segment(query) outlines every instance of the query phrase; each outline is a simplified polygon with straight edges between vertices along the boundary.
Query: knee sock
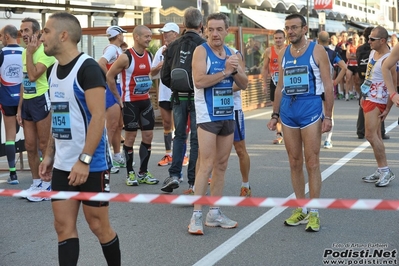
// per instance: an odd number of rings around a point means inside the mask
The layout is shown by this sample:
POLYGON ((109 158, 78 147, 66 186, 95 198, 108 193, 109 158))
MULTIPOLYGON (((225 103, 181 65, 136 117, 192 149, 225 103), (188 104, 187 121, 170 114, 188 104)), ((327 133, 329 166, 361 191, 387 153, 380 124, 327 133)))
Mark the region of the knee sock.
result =
POLYGON ((143 142, 141 142, 139 153, 140 157, 140 161, 141 161, 139 173, 141 174, 147 172, 148 167, 148 163, 151 153, 151 144, 147 144, 143 142))
POLYGON ((173 134, 169 131, 170 132, 164 132, 164 140, 166 153, 170 154, 171 152, 172 135, 173 134))
POLYGON ((104 256, 107 262, 108 266, 120 266, 121 264, 121 255, 119 241, 118 235, 116 235, 114 239, 107 243, 101 244, 104 256))
POLYGON ((129 173, 129 172, 133 171, 133 147, 128 147, 124 145, 123 144, 123 149, 125 153, 126 163, 126 167, 128 175, 129 173))
POLYGON ((79 239, 77 238, 72 238, 64 240, 58 243, 58 255, 59 265, 62 266, 76 266, 78 261, 79 253, 79 239))
POLYGON ((15 141, 6 141, 5 146, 5 151, 7 158, 10 174, 16 174, 15 161, 15 155, 16 151, 15 146, 15 141))

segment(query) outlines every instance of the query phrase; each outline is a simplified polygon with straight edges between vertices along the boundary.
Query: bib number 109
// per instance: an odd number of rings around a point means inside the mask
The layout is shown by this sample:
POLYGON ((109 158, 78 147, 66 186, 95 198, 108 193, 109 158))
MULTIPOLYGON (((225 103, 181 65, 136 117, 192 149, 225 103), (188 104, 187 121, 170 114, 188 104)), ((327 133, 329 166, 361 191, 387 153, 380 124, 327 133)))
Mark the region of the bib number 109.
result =
POLYGON ((290 80, 291 84, 298 84, 302 83, 302 81, 301 77, 291 77, 290 80))

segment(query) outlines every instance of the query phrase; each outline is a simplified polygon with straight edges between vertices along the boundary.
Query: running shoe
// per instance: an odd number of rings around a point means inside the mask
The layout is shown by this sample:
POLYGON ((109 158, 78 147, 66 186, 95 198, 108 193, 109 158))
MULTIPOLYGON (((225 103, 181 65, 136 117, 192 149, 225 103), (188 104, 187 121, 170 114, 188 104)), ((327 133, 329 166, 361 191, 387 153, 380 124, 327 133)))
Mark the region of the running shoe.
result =
POLYGON ((172 164, 172 157, 170 155, 166 155, 158 162, 158 166, 167 166, 172 164))
POLYGON ((309 232, 318 232, 320 228, 320 220, 317 212, 310 212, 306 219, 308 219, 308 222, 306 226, 305 230, 309 232))
POLYGON ((376 187, 382 187, 387 186, 390 182, 391 181, 396 177, 390 169, 389 171, 383 172, 380 173, 379 179, 375 184, 376 187))
MULTIPOLYGON (((33 196, 28 196, 27 199, 28 201, 33 202, 48 201, 52 198, 41 197, 33 196)), ((37 192, 46 192, 51 191, 51 185, 50 185, 46 188, 43 187, 43 182, 32 191, 37 192)))
POLYGON ((189 157, 188 156, 184 156, 184 157, 183 161, 182 166, 188 166, 189 162, 189 157))
POLYGON ((325 149, 329 149, 333 147, 332 143, 328 141, 325 141, 324 143, 324 147, 325 149))
POLYGON ((278 134, 276 135, 276 139, 273 140, 273 144, 281 144, 283 142, 283 138, 282 135, 278 134))
POLYGON ((151 185, 158 184, 159 182, 159 180, 155 179, 149 171, 146 172, 142 174, 138 174, 137 178, 139 183, 142 184, 147 184, 151 185))
POLYGON ((169 193, 173 192, 173 189, 177 189, 179 186, 179 184, 178 177, 167 177, 164 181, 163 185, 161 189, 163 191, 169 193))
POLYGON ((354 100, 354 94, 352 93, 351 92, 349 96, 350 100, 354 100))
POLYGON ((113 174, 119 173, 119 169, 120 171, 119 167, 117 167, 113 166, 112 168, 111 166, 110 173, 113 174))
POLYGON ((230 229, 230 228, 234 228, 238 226, 238 224, 237 222, 232 220, 226 216, 219 210, 217 214, 213 214, 210 212, 207 213, 205 224, 206 226, 215 227, 220 227, 230 229))
POLYGON ((340 100, 344 98, 344 95, 341 93, 338 94, 338 99, 340 100))
POLYGON ((183 191, 183 194, 186 195, 194 195, 194 193, 193 186, 191 185, 189 185, 189 188, 187 190, 183 191))
POLYGON ((19 182, 16 174, 10 174, 9 178, 7 179, 7 183, 13 185, 19 184, 19 182))
POLYGON ((377 169, 374 173, 368 176, 365 176, 361 179, 365 182, 370 183, 374 183, 378 181, 380 177, 380 173, 381 174, 377 169))
POLYGON ((131 186, 138 186, 139 184, 136 178, 136 175, 134 171, 130 171, 126 179, 126 185, 131 186))
POLYGON ((382 137, 383 140, 387 140, 390 139, 390 135, 386 134, 385 133, 382 137))
POLYGON ((114 157, 113 160, 113 165, 114 167, 125 168, 126 166, 126 162, 124 158, 123 157, 117 158, 114 157))
MULTIPOLYGON (((41 187, 42 183, 42 181, 40 184, 36 186, 37 185, 31 184, 31 186, 27 189, 24 191, 28 192, 36 191, 37 186, 38 187, 41 187)), ((21 198, 25 198, 24 199, 28 197, 24 196, 21 198)))
POLYGON ((306 214, 302 212, 302 208, 298 208, 292 211, 292 215, 287 219, 284 222, 285 225, 290 226, 296 226, 300 224, 305 224, 308 222, 307 218, 307 214, 306 214))
POLYGON ((241 187, 241 189, 240 196, 243 197, 251 197, 251 188, 241 187))
POLYGON ((192 219, 191 217, 190 223, 188 227, 188 232, 191 234, 199 235, 203 235, 204 234, 203 232, 202 215, 203 214, 193 214, 192 219))

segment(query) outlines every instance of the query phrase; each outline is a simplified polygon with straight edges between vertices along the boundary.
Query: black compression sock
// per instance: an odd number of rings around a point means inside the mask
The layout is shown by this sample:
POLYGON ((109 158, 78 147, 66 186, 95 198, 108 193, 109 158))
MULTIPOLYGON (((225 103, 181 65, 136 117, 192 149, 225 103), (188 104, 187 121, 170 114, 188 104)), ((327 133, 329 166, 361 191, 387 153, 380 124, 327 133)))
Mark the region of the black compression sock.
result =
POLYGON ((105 256, 108 266, 120 266, 121 264, 121 256, 119 244, 119 239, 117 234, 114 239, 107 243, 101 244, 104 256, 105 256))
POLYGON ((62 266, 76 266, 78 261, 79 253, 79 239, 77 238, 72 238, 64 240, 58 243, 58 253, 59 265, 62 266))

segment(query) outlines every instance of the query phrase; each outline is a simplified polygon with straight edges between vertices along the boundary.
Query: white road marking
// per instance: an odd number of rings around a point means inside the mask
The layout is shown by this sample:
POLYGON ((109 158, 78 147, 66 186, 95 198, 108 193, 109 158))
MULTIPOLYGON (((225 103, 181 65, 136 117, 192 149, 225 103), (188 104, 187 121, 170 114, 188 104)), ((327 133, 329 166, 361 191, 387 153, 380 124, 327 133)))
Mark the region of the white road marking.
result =
MULTIPOLYGON (((194 266, 208 266, 216 264, 220 260, 259 230, 284 211, 288 207, 274 207, 268 211, 264 214, 242 229, 236 234, 209 253, 196 263, 195 262, 194 266)), ((343 166, 360 153, 365 149, 371 145, 366 141, 360 145, 352 151, 343 157, 324 171, 322 173, 322 181, 326 180, 330 176, 336 171, 343 166)), ((398 122, 393 122, 390 126, 386 128, 386 132, 390 131, 398 125, 398 122)), ((268 112, 252 116, 245 118, 247 119, 263 115, 268 112)), ((288 199, 295 198, 295 194, 293 193, 286 198, 288 199)), ((305 187, 305 193, 309 192, 308 182, 305 187)))

